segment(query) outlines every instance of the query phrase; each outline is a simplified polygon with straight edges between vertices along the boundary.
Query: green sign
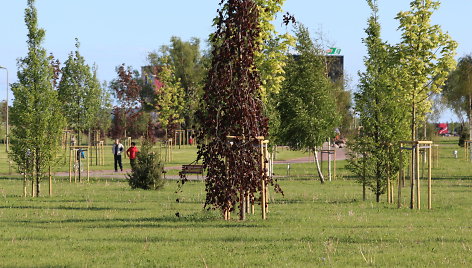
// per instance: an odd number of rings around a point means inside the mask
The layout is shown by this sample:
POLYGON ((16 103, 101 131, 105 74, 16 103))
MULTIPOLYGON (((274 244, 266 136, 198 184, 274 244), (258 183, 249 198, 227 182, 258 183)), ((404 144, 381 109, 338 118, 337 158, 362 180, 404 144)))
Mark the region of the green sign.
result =
POLYGON ((337 48, 330 48, 326 51, 328 55, 339 55, 341 53, 341 49, 337 48))

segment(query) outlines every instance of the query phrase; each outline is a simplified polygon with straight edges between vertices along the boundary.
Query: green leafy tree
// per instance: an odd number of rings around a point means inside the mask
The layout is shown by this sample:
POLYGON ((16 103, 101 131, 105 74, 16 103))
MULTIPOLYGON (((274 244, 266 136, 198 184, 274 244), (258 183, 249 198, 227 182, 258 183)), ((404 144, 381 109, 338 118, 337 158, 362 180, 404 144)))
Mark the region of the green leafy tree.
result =
POLYGON ((255 0, 260 14, 258 20, 259 20, 260 34, 258 40, 260 48, 255 55, 255 63, 260 73, 261 79, 261 95, 264 102, 268 101, 267 99, 271 93, 279 93, 282 87, 282 83, 285 79, 285 72, 284 68, 287 62, 288 54, 287 54, 289 47, 295 44, 295 38, 291 35, 289 33, 281 34, 277 32, 273 23, 276 17, 276 15, 283 11, 283 5, 286 0, 255 0))
MULTIPOLYGON (((413 0, 410 4, 411 11, 399 12, 396 18, 400 24, 398 29, 402 32, 401 41, 397 47, 397 51, 399 72, 397 77, 402 78, 397 80, 399 87, 402 91, 404 107, 405 111, 410 111, 406 116, 410 119, 411 140, 418 140, 417 129, 418 124, 426 121, 426 114, 430 112, 432 105, 430 96, 435 93, 439 93, 447 78, 449 72, 454 68, 455 64, 454 56, 457 45, 455 41, 451 40, 450 36, 442 31, 440 25, 431 25, 431 18, 435 10, 439 8, 441 2, 430 0, 413 0)), ((417 178, 416 169, 417 164, 414 160, 414 150, 412 154, 410 167, 412 176, 417 178)), ((412 179, 410 207, 413 208, 415 196, 414 192, 414 181, 412 179)))
POLYGON ((163 177, 164 167, 163 163, 160 161, 160 157, 158 153, 153 150, 153 146, 152 142, 144 140, 141 148, 137 155, 136 163, 131 173, 127 175, 128 182, 132 189, 138 188, 147 190, 152 189, 156 190, 160 189, 165 185, 165 181, 163 177))
POLYGON ((158 113, 158 120, 163 129, 167 130, 167 134, 173 134, 173 131, 182 123, 184 123, 185 101, 184 103, 185 93, 184 89, 181 85, 180 80, 175 74, 176 72, 174 66, 170 62, 168 56, 162 56, 160 59, 160 65, 154 68, 159 84, 155 86, 155 92, 156 96, 155 103, 155 109, 158 113))
MULTIPOLYGON (((203 58, 200 49, 200 40, 197 38, 193 38, 189 41, 183 41, 180 37, 173 36, 170 41, 170 45, 161 47, 161 53, 165 56, 167 56, 167 60, 166 64, 173 70, 175 77, 179 79, 181 86, 184 91, 184 105, 183 116, 185 120, 184 124, 185 128, 193 128, 195 121, 195 113, 198 108, 199 101, 202 95, 203 81, 206 70, 203 62, 203 58)), ((152 65, 159 65, 162 57, 158 53, 154 52, 149 54, 148 58, 152 65)))
POLYGON ((363 198, 365 201, 365 187, 368 186, 376 196, 376 201, 380 202, 380 196, 385 193, 388 177, 392 177, 399 169, 399 150, 395 145, 399 140, 408 138, 408 121, 405 120, 403 107, 399 105, 401 98, 394 85, 395 69, 395 58, 392 47, 381 40, 381 29, 378 17, 378 8, 375 0, 367 0, 373 14, 368 21, 368 26, 365 31, 368 36, 362 40, 367 48, 368 55, 364 58, 365 71, 359 74, 360 79, 359 88, 354 96, 356 105, 355 110, 359 117, 359 121, 362 129, 350 144, 351 153, 348 168, 358 176, 358 180, 363 186, 363 198))
POLYGON ((400 74, 399 85, 403 91, 404 97, 404 103, 408 104, 409 116, 411 123, 411 139, 416 141, 418 123, 424 121, 424 117, 430 110, 432 105, 429 96, 433 93, 438 93, 445 82, 449 73, 455 67, 455 62, 454 57, 457 43, 451 39, 447 33, 443 33, 439 25, 431 25, 431 18, 435 10, 439 8, 441 2, 430 0, 415 0, 410 3, 411 11, 399 12, 396 18, 400 22, 399 30, 402 32, 401 41, 397 48, 399 63, 400 74))
MULTIPOLYGON (((100 104, 96 114, 92 125, 92 129, 98 130, 105 135, 111 127, 112 121, 112 116, 113 106, 112 102, 111 93, 107 88, 108 88, 105 82, 100 88, 100 104)), ((96 76, 96 72, 94 72, 94 76, 96 76)))
POLYGON ((298 57, 289 59, 286 69, 286 78, 283 84, 277 108, 280 114, 281 124, 279 135, 281 141, 293 148, 298 149, 304 149, 308 148, 314 152, 317 169, 321 182, 324 183, 324 178, 319 166, 318 155, 318 150, 327 139, 334 136, 334 131, 339 122, 339 116, 335 113, 334 86, 326 74, 326 60, 322 49, 316 46, 310 37, 308 29, 300 24, 297 28, 296 33, 297 43, 295 48, 298 53, 298 57))
POLYGON ((260 34, 258 40, 260 48, 255 54, 255 64, 260 74, 261 80, 261 96, 264 106, 264 113, 269 119, 269 131, 272 141, 277 142, 277 131, 280 126, 280 119, 276 108, 278 97, 282 87, 282 84, 285 79, 285 67, 287 63, 289 47, 295 45, 295 38, 288 33, 277 33, 274 23, 276 16, 282 12, 285 0, 255 0, 259 11, 259 19, 260 34))
POLYGON ((21 171, 32 174, 33 182, 33 196, 40 196, 40 183, 54 162, 54 158, 58 151, 64 123, 57 94, 53 87, 54 73, 45 49, 41 45, 44 39, 45 31, 38 27, 37 12, 33 0, 28 0, 25 12, 25 22, 28 29, 28 53, 26 57, 18 60, 18 82, 11 86, 15 98, 11 111, 12 124, 16 127, 12 128, 12 151, 11 155, 21 171))
MULTIPOLYGON (((472 132, 472 55, 467 55, 460 58, 456 70, 451 72, 445 85, 442 94, 444 103, 454 111, 456 115, 460 118, 464 118, 464 114, 468 118, 469 124, 469 131, 472 132)), ((469 133, 469 137, 472 137, 471 133, 469 133)))
MULTIPOLYGON (((116 70, 118 76, 119 77, 111 81, 110 86, 114 95, 117 100, 117 105, 113 109, 113 115, 111 132, 111 136, 115 138, 127 137, 131 134, 140 133, 143 131, 136 131, 136 122, 141 121, 145 111, 142 109, 144 104, 146 103, 143 97, 143 89, 140 80, 139 73, 135 70, 122 64, 116 70)), ((132 136, 136 138, 138 136, 132 136)))
POLYGON ((79 51, 80 44, 76 38, 76 51, 70 53, 61 71, 62 75, 58 88, 59 98, 62 104, 64 114, 70 127, 78 133, 78 143, 80 146, 80 133, 91 128, 93 125, 101 104, 101 91, 100 84, 96 76, 96 72, 89 67, 85 62, 84 58, 79 51))

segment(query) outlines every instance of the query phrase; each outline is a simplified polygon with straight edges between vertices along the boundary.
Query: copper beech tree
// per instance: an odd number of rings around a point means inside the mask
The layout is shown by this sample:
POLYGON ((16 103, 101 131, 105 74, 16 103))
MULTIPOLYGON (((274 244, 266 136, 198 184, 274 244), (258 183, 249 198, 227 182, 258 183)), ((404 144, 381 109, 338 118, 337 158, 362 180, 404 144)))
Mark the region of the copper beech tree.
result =
POLYGON ((256 194, 262 190, 261 181, 272 183, 262 166, 261 152, 256 137, 267 136, 268 130, 268 120, 263 114, 260 93, 261 79, 255 64, 255 55, 260 47, 257 42, 260 35, 258 7, 253 0, 224 0, 220 2, 221 8, 216 23, 216 32, 210 37, 213 46, 211 66, 208 73, 201 108, 197 115, 199 126, 197 140, 199 144, 198 158, 203 160, 203 165, 207 172, 206 177, 206 201, 205 206, 226 211, 234 211, 239 203, 240 219, 244 219, 244 197, 248 196, 253 203, 257 200, 256 194), (231 139, 227 136, 238 136, 238 139, 231 139))

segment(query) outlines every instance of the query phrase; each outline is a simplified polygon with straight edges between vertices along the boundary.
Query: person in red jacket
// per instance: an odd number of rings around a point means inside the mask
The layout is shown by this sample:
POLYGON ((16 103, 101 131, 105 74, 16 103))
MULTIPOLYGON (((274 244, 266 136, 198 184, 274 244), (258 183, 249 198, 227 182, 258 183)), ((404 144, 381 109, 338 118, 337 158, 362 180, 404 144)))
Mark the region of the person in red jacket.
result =
POLYGON ((131 168, 134 169, 135 167, 137 154, 139 151, 137 147, 135 142, 131 142, 131 147, 127 149, 127 155, 130 161, 131 168))

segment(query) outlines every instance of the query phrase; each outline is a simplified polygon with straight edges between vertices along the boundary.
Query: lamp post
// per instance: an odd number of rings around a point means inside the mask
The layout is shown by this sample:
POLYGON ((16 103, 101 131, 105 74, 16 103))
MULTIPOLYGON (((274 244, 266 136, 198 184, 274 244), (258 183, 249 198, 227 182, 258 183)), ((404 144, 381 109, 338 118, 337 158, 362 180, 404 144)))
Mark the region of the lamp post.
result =
POLYGON ((8 70, 6 67, 0 66, 0 69, 5 69, 7 74, 6 93, 7 91, 6 104, 6 151, 8 154, 9 150, 9 75, 8 70))

